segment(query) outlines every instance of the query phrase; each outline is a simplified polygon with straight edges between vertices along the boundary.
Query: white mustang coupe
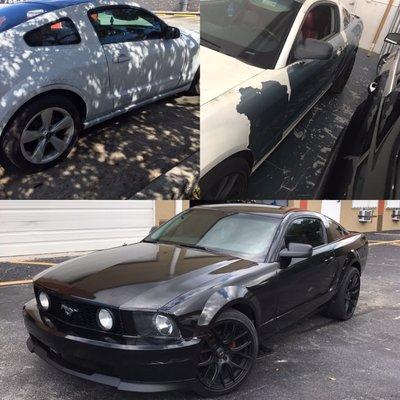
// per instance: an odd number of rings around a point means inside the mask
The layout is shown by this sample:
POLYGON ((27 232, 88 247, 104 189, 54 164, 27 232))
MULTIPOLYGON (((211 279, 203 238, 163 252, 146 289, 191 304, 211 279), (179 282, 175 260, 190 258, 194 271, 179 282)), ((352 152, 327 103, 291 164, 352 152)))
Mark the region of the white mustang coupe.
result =
POLYGON ((35 172, 52 166, 66 157, 72 148, 82 127, 89 127, 134 108, 183 91, 199 92, 199 34, 169 26, 152 13, 127 0, 92 0, 29 0, 3 6, 0 11, 0 162, 6 167, 13 167, 26 172, 35 172))

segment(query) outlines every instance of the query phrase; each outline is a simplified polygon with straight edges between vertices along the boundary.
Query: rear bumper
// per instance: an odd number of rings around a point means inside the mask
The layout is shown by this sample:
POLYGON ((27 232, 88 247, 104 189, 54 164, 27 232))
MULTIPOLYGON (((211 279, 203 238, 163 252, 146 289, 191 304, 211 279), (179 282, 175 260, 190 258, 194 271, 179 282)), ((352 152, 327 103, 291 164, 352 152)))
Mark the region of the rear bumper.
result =
POLYGON ((111 386, 120 390, 142 392, 152 392, 190 389, 196 381, 196 363, 200 349, 200 340, 183 341, 172 345, 154 344, 126 344, 96 340, 75 336, 61 332, 44 323, 41 318, 35 300, 24 305, 23 314, 26 327, 30 336, 27 341, 28 349, 53 366, 69 374, 91 381, 111 386))

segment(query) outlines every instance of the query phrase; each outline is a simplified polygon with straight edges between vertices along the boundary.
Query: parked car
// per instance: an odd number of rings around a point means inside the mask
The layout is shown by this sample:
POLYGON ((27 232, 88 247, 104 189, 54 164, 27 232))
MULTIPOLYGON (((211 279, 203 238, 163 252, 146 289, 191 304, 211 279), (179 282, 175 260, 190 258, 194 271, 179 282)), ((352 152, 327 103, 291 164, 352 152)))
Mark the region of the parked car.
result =
POLYGON ((378 76, 369 86, 367 99, 357 108, 348 126, 342 133, 333 151, 325 173, 320 185, 321 189, 319 195, 325 198, 344 199, 374 199, 378 198, 393 199, 400 199, 400 171, 399 167, 400 143, 400 33, 391 33, 387 36, 386 41, 396 45, 393 51, 382 59, 379 64, 378 76))
POLYGON ((193 32, 169 26, 154 14, 127 0, 28 0, 20 3, 6 5, 0 8, 0 128, 0 161, 7 167, 14 167, 25 172, 34 172, 51 167, 66 157, 72 149, 82 127, 87 128, 113 117, 167 96, 186 91, 199 93, 199 35, 193 32))
POLYGON ((254 0, 203 0, 201 34, 202 53, 201 144, 201 196, 204 200, 243 198, 250 175, 262 164, 327 90, 339 93, 343 90, 353 68, 363 25, 359 18, 350 14, 338 1, 307 0, 303 2, 294 0, 280 0, 271 2, 254 0))
POLYGON ((140 243, 102 251, 67 261, 38 275, 34 280, 35 298, 24 305, 23 314, 29 336, 27 348, 54 366, 73 375, 128 391, 155 391, 191 389, 204 396, 225 394, 238 388, 249 375, 258 353, 260 338, 270 335, 318 309, 337 320, 347 320, 353 316, 360 291, 360 278, 366 264, 368 244, 364 234, 349 232, 332 220, 317 213, 281 207, 236 204, 195 207, 180 214, 154 231, 140 243))

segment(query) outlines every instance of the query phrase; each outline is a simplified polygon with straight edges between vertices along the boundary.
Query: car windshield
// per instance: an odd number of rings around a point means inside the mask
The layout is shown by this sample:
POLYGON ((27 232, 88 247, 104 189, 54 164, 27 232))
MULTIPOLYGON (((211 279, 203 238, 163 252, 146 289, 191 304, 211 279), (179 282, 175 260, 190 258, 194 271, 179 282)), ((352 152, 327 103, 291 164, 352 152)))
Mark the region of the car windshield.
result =
POLYGON ((201 44, 209 48, 223 53, 241 60, 255 66, 268 69, 274 68, 293 23, 301 6, 301 2, 294 0, 201 0, 201 44))
POLYGON ((30 19, 42 14, 53 10, 57 8, 57 7, 48 4, 36 3, 14 3, 0 6, 0 33, 12 28, 30 19))
POLYGON ((208 250, 241 257, 260 262, 264 260, 276 230, 280 223, 280 219, 263 215, 238 212, 229 212, 216 210, 194 209, 177 216, 158 229, 146 238, 144 242, 155 242, 180 245, 208 250))

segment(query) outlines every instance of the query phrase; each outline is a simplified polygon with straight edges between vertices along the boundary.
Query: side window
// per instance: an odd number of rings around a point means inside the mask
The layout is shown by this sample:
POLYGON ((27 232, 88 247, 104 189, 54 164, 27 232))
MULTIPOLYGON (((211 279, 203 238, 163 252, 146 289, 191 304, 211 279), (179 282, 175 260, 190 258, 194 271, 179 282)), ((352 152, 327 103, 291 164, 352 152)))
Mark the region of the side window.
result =
POLYGON ((289 64, 294 61, 294 53, 297 46, 304 44, 306 39, 327 40, 336 34, 340 32, 340 16, 338 8, 335 6, 325 4, 314 7, 310 10, 304 19, 302 26, 299 31, 289 57, 289 64))
POLYGON ((347 231, 341 226, 334 221, 328 218, 327 219, 328 225, 327 230, 328 242, 333 242, 340 239, 346 235, 347 231))
POLYGON ((309 38, 320 40, 325 40, 340 31, 340 24, 338 8, 330 5, 320 5, 311 9, 308 13, 303 22, 303 24, 299 33, 299 39, 303 41, 309 38))
POLYGON ((320 220, 312 218, 300 218, 292 222, 287 231, 285 237, 285 242, 286 246, 290 243, 298 243, 309 244, 315 247, 325 244, 324 233, 324 229, 320 220))
POLYGON ((120 43, 122 42, 159 39, 163 37, 163 22, 153 15, 141 9, 130 7, 111 7, 89 12, 89 18, 102 44, 120 43))
POLYGON ((55 46, 78 44, 81 40, 80 36, 73 22, 67 18, 63 18, 35 29, 25 34, 24 39, 27 44, 32 47, 55 46))

